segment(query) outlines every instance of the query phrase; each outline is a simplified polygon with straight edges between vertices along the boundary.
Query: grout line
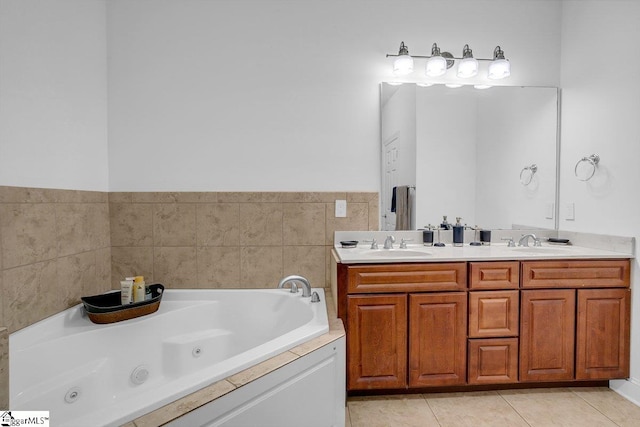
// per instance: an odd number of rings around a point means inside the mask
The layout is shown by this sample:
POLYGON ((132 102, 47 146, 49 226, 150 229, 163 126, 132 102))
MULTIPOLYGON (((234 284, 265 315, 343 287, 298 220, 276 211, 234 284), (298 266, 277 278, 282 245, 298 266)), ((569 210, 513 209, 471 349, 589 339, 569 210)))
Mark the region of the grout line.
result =
POLYGON ((439 426, 443 427, 438 418, 437 415, 431 406, 428 399, 424 393, 421 394, 422 397, 425 401, 428 407, 433 415, 435 419, 439 426))
POLYGON ((523 421, 526 425, 531 426, 532 426, 522 414, 501 394, 501 390, 497 390, 497 395, 505 401, 513 410, 523 421))
POLYGON ((575 392, 573 388, 569 388, 572 394, 579 398, 586 403, 595 410, 600 413, 614 424, 617 426, 621 426, 613 420, 604 413, 597 408, 587 400, 575 392))

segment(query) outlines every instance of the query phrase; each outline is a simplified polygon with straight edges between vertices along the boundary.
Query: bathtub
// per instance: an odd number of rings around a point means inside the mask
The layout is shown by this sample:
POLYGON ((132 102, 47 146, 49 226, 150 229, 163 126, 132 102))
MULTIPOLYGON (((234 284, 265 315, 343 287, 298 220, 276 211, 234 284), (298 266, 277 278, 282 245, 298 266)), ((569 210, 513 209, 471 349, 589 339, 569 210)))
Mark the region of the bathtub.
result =
POLYGON ((107 325, 91 324, 81 304, 10 335, 10 406, 12 410, 50 410, 51 424, 57 426, 120 425, 320 335, 329 331, 323 289, 314 289, 320 294, 321 302, 316 303, 284 289, 244 290, 166 290, 159 310, 151 315, 107 325))

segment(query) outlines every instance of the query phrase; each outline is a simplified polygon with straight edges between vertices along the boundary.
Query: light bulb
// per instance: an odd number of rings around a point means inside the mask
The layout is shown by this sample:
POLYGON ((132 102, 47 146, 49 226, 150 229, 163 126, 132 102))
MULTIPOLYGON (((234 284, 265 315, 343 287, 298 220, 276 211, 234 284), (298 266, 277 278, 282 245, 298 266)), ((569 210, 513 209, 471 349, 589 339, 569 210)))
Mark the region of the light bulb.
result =
POLYGON ((477 75, 478 71, 478 62, 475 58, 469 57, 470 58, 465 58, 461 60, 458 66, 457 76, 461 78, 469 78, 477 75))
POLYGON ((459 88, 463 86, 462 84, 448 83, 444 85, 447 87, 450 88, 459 88))
POLYGON ((508 60, 504 59, 496 59, 491 61, 489 65, 489 69, 488 76, 489 79, 500 79, 505 78, 510 76, 510 64, 508 60))
POLYGON ((408 55, 401 55, 396 58, 393 65, 393 71, 394 75, 398 76, 402 76, 407 75, 413 72, 413 58, 408 55))
POLYGON ((441 56, 433 56, 427 60, 426 65, 425 74, 430 77, 436 77, 441 76, 445 74, 447 70, 447 62, 445 58, 441 56))

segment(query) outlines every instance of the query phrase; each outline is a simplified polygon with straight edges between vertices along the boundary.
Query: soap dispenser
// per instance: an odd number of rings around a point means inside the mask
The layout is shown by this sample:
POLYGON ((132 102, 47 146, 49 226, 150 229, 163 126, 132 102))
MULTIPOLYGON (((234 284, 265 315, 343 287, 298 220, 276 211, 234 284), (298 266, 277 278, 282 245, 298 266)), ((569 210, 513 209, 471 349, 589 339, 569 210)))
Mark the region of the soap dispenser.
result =
POLYGON ((446 230, 451 230, 451 224, 447 222, 447 216, 445 215, 443 215, 443 220, 440 226, 441 229, 446 230))
POLYGON ((460 222, 462 218, 460 217, 456 217, 456 223, 453 227, 453 246, 455 246, 459 247, 463 246, 464 238, 464 227, 460 222))
POLYGON ((434 242, 434 234, 433 229, 434 227, 429 224, 428 224, 423 231, 423 245, 429 247, 433 246, 434 242))

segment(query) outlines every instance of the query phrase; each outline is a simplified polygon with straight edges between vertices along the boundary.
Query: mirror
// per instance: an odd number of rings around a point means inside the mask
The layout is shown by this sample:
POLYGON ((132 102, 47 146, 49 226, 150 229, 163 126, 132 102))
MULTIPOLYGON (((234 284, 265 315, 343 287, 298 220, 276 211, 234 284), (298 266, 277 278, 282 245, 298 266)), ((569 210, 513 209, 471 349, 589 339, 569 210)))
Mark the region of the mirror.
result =
POLYGON ((427 224, 440 225, 444 214, 452 224, 456 217, 462 217, 462 223, 487 229, 534 228, 557 229, 557 173, 559 89, 544 87, 493 87, 482 91, 469 85, 454 89, 441 85, 423 87, 412 84, 395 85, 383 83, 381 89, 381 114, 382 156, 381 229, 396 230, 396 214, 390 209, 394 187, 409 186, 409 198, 413 197, 409 229, 424 228, 427 224))

